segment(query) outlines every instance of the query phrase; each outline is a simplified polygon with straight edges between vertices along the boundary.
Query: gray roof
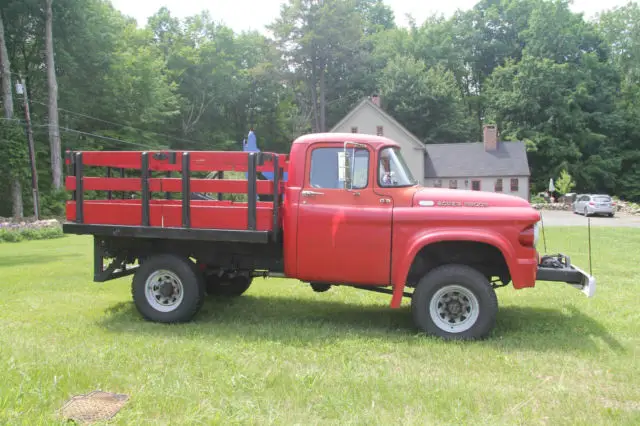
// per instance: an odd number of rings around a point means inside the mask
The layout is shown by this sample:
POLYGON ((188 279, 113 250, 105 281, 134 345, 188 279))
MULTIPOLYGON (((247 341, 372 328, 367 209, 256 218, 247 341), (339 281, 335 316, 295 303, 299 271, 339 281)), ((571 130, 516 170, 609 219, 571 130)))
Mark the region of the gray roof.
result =
POLYGON ((506 142, 500 141, 498 145, 498 149, 494 151, 485 151, 483 142, 435 144, 425 144, 426 150, 424 164, 424 178, 469 177, 510 176, 530 176, 527 154, 524 142, 506 142))

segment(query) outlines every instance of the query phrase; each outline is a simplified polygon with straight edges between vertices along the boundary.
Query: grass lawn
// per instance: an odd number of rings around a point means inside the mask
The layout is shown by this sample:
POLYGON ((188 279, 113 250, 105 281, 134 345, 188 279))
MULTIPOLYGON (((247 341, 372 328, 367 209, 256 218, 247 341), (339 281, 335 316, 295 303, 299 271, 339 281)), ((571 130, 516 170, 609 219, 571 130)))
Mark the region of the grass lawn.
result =
MULTIPOLYGON (((640 311, 637 306, 640 287, 640 229, 593 228, 593 271, 599 282, 594 300, 565 284, 540 283, 538 288, 516 291, 509 287, 498 289, 500 308, 496 330, 487 341, 450 343, 416 334, 411 321, 408 299, 398 311, 387 308, 391 296, 337 287, 326 293, 315 293, 299 282, 259 278, 245 295, 231 302, 209 300, 194 323, 169 326, 141 321, 130 300, 130 277, 103 284, 91 283, 92 247, 90 238, 74 236, 56 240, 0 244, 0 424, 64 424, 57 412, 68 398, 98 389, 129 394, 132 398, 110 423, 143 425, 208 424, 513 424, 589 425, 640 424, 640 311)), ((565 252, 578 264, 588 268, 586 228, 547 228, 548 253, 565 252)))

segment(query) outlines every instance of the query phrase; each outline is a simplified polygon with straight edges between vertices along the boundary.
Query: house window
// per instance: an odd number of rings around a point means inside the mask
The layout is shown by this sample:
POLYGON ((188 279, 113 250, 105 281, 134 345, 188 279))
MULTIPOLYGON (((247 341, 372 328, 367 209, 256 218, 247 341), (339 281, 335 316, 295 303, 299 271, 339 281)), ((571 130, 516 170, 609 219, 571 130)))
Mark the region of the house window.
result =
POLYGON ((457 189, 457 180, 453 179, 451 180, 449 180, 449 189, 457 189))
POLYGON ((510 186, 511 192, 517 192, 519 189, 519 182, 518 178, 512 178, 510 181, 510 186))
POLYGON ((495 192, 502 192, 503 190, 503 180, 502 178, 498 178, 497 180, 496 178, 495 189, 494 187, 495 192))
POLYGON ((434 180, 433 186, 437 188, 441 188, 442 186, 442 181, 441 179, 438 179, 434 180))
POLYGON ((379 136, 383 136, 383 126, 377 126, 376 131, 376 135, 379 136))
POLYGON ((481 187, 481 183, 480 180, 472 180, 472 190, 476 191, 480 191, 481 187))
POLYGON ((351 127, 351 133, 358 133, 358 127, 351 127))

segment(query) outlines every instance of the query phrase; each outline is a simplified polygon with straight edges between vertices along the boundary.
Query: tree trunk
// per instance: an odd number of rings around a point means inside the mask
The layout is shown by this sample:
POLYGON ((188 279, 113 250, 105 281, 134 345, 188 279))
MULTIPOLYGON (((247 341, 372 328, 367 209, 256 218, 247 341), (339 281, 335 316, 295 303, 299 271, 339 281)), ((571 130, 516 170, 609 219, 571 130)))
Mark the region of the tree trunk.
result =
POLYGON ((12 119, 14 111, 12 93, 12 83, 9 58, 6 45, 2 15, 0 13, 0 60, 2 76, 2 89, 4 113, 5 118, 12 119))
POLYGON ((319 118, 318 107, 317 80, 316 73, 316 61, 313 57, 311 67, 311 77, 309 87, 310 85, 311 96, 313 115, 314 120, 313 123, 313 129, 312 129, 314 133, 319 131, 320 122, 319 118))
POLYGON ((319 92, 320 126, 320 132, 327 132, 326 121, 326 67, 323 60, 322 62, 319 77, 319 92))
POLYGON ((21 183, 18 178, 12 177, 11 181, 12 209, 12 214, 14 219, 22 219, 24 216, 24 212, 22 194, 22 188, 21 183))
POLYGON ((48 92, 49 102, 48 106, 49 128, 49 135, 53 184, 55 189, 62 189, 62 172, 61 143, 59 131, 58 114, 58 107, 57 103, 58 97, 58 88, 55 70, 52 25, 52 0, 46 0, 46 32, 45 36, 46 42, 46 61, 48 85, 48 92))
MULTIPOLYGON (((13 103, 12 83, 10 67, 10 62, 6 46, 5 36, 2 16, 0 13, 0 65, 1 73, 4 116, 7 120, 12 120, 14 112, 13 103)), ((12 201, 12 214, 15 219, 22 219, 24 212, 22 198, 22 192, 21 183, 19 179, 13 176, 13 171, 9 171, 11 176, 10 181, 12 201)))

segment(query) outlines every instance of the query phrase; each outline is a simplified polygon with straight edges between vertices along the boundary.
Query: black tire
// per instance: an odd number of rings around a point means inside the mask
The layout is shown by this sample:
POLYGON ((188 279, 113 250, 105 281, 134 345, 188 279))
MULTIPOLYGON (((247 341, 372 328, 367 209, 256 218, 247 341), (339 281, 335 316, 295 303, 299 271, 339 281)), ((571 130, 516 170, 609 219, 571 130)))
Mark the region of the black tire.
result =
POLYGON ((213 276, 206 277, 206 283, 207 293, 210 295, 222 297, 236 297, 240 296, 248 290, 252 283, 253 277, 238 275, 232 278, 213 276))
POLYGON ((438 267, 426 274, 419 282, 412 296, 411 309, 414 322, 417 327, 428 334, 444 338, 448 340, 472 340, 485 338, 492 330, 495 324, 498 308, 498 303, 496 295, 487 278, 477 270, 465 265, 452 264, 438 267), (437 304, 434 299, 434 309, 441 309, 445 312, 434 310, 433 314, 441 319, 435 322, 431 314, 431 303, 435 296, 441 301, 440 290, 455 297, 451 305, 446 306, 454 312, 460 312, 459 317, 469 322, 461 326, 456 330, 445 324, 443 316, 450 313, 441 303, 437 304), (467 311, 468 315, 463 315, 461 311, 467 311))
MULTIPOLYGON (((168 254, 147 257, 135 274, 132 283, 132 294, 135 306, 141 315, 148 320, 163 323, 177 323, 190 321, 200 309, 204 300, 205 291, 203 277, 194 264, 190 259, 168 254), (167 306, 166 311, 162 311, 149 301, 146 294, 147 280, 160 271, 167 271, 161 274, 166 284, 159 284, 155 297, 158 302, 156 306, 162 305, 161 301, 169 299, 180 299, 175 292, 176 285, 182 288, 182 299, 175 302, 174 306, 167 306), (164 295, 158 296, 157 293, 162 292, 161 286, 168 287, 168 291, 173 291, 173 295, 164 295), (166 286, 169 282, 173 283, 171 287, 166 286), (176 284, 175 279, 180 283, 176 284)), ((148 297, 153 298, 154 294, 148 297)))

